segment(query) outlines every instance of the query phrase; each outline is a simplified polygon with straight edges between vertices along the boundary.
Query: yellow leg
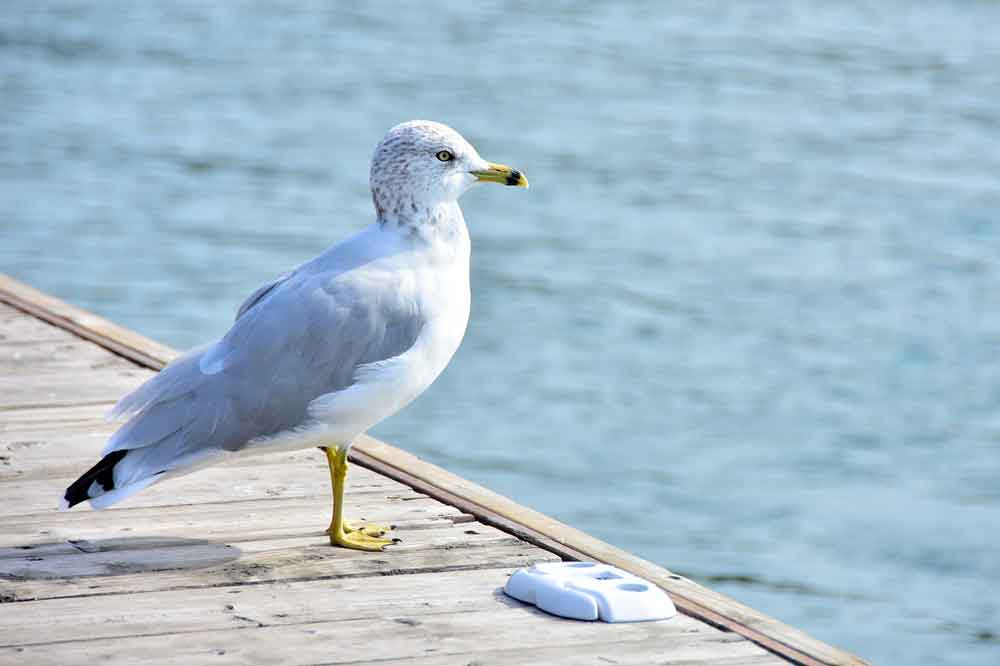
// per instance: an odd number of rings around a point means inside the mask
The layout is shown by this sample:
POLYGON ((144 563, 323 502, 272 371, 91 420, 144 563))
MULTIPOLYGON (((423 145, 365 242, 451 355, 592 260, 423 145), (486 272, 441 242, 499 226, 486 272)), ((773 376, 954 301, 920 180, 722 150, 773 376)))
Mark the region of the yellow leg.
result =
POLYGON ((385 545, 395 542, 391 539, 377 538, 387 531, 385 527, 373 525, 361 525, 351 526, 343 520, 343 496, 348 464, 346 448, 329 447, 325 449, 330 471, 333 496, 333 516, 327 532, 332 545, 367 551, 381 551, 385 545))

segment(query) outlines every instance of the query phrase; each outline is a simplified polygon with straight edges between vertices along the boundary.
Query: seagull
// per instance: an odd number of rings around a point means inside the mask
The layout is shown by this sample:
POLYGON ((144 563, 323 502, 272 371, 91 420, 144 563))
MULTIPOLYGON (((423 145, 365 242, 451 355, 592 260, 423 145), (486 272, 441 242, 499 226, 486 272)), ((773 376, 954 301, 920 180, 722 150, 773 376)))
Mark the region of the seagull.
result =
POLYGON ((458 132, 441 123, 416 120, 393 126, 377 146, 370 167, 370 187, 377 220, 368 227, 252 293, 239 308, 234 323, 221 339, 183 354, 116 404, 107 418, 125 421, 107 442, 102 459, 67 488, 59 506, 63 510, 88 500, 93 508, 103 509, 153 484, 238 455, 319 447, 325 451, 332 484, 333 515, 327 532, 331 545, 374 552, 391 543, 386 526, 347 522, 342 514, 348 451, 357 436, 406 406, 432 384, 454 355, 464 335, 470 311, 470 237, 457 199, 474 185, 484 182, 528 188, 524 174, 507 166, 485 161, 458 132))

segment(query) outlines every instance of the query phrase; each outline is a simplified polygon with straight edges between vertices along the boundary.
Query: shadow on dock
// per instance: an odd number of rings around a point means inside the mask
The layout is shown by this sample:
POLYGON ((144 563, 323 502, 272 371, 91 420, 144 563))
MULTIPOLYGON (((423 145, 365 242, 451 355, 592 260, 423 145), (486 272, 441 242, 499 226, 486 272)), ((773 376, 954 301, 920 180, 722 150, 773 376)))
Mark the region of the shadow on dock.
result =
POLYGON ((110 576, 158 571, 205 569, 237 560, 242 554, 240 549, 232 545, 199 539, 151 537, 128 537, 96 540, 69 539, 47 543, 37 543, 0 549, 0 578, 10 580, 24 580, 110 576))

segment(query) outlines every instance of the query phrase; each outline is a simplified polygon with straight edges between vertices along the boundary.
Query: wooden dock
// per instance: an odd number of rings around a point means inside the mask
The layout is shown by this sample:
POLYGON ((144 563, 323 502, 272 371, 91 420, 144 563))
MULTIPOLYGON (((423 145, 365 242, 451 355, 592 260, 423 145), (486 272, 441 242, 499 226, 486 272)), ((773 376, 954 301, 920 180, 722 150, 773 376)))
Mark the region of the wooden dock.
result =
POLYGON ((792 664, 842 666, 865 664, 862 660, 756 611, 377 440, 366 437, 353 448, 346 501, 349 515, 397 525, 401 543, 376 554, 331 548, 322 531, 329 520, 330 496, 325 460, 318 450, 246 458, 152 487, 115 509, 55 511, 63 488, 94 461, 113 427, 102 416, 117 398, 161 368, 176 352, 0 274, 0 664, 321 664, 676 664, 715 666, 792 664), (500 589, 516 567, 561 559, 587 559, 608 562, 651 580, 670 593, 681 614, 664 622, 610 625, 558 619, 505 597, 500 589))

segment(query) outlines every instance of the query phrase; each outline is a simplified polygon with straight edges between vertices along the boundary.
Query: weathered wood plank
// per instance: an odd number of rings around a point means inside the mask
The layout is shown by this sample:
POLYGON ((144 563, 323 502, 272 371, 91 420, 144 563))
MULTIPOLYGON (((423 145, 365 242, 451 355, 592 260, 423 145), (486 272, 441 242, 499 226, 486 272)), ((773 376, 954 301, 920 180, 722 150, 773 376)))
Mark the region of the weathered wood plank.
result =
POLYGON ((70 430, 85 429, 104 424, 106 415, 114 403, 109 401, 101 404, 40 407, 27 406, 0 412, 0 433, 10 433, 57 428, 61 430, 70 430))
MULTIPOLYGON (((481 538, 466 534, 466 525, 456 525, 451 527, 413 531, 405 544, 391 546, 381 553, 370 553, 331 547, 320 534, 313 538, 284 541, 286 548, 273 548, 278 542, 261 542, 271 549, 252 553, 241 552, 250 546, 195 541, 187 547, 126 551, 116 560, 86 559, 90 556, 108 557, 105 553, 81 553, 70 571, 92 571, 94 575, 53 578, 25 578, 33 571, 8 566, 8 560, 0 560, 10 573, 21 571, 22 578, 0 578, 0 599, 25 600, 231 586, 267 582, 395 575, 431 571, 456 571, 486 568, 519 567, 542 561, 557 561, 557 556, 509 536, 501 537, 484 531, 481 538), (96 575, 109 570, 119 575, 96 575)), ((59 561, 58 566, 69 567, 69 561, 59 561)))
MULTIPOLYGON (((453 666, 457 664, 500 666, 603 666, 648 666, 652 664, 675 666, 771 666, 788 665, 785 661, 734 634, 726 634, 722 637, 697 635, 677 637, 672 636, 632 642, 587 643, 581 640, 569 645, 491 648, 484 647, 476 653, 434 655, 392 660, 393 666, 453 666), (757 652, 747 646, 752 645, 757 652)), ((358 661, 351 664, 365 665, 384 664, 384 661, 358 661)))
MULTIPOLYGON (((52 479, 61 482, 74 479, 100 458, 100 453, 109 437, 120 424, 89 417, 98 407, 87 407, 15 410, 8 412, 0 412, 0 479, 33 480, 52 479), (51 421, 43 419, 43 414, 48 411, 59 413, 51 421)), ((220 463, 220 469, 273 465, 306 465, 310 469, 326 469, 325 457, 317 448, 310 448, 297 451, 234 456, 220 463)), ((352 467, 351 476, 386 479, 360 466, 352 467)), ((295 473, 312 474, 304 469, 295 473)))
MULTIPOLYGON (((254 461, 254 457, 238 457, 230 461, 156 484, 129 498, 111 510, 209 502, 217 503, 271 497, 305 497, 328 498, 330 493, 329 474, 325 462, 302 460, 292 463, 254 461)), ((89 464, 63 478, 23 479, 6 479, 0 486, 0 497, 16 497, 18 502, 5 505, 5 515, 48 513, 55 510, 64 490, 89 464)), ((358 466, 352 466, 348 475, 348 492, 381 491, 391 494, 405 491, 406 486, 358 466)), ((85 505, 71 511, 90 511, 85 505)))
MULTIPOLYGON (((74 553, 82 547, 95 551, 133 547, 141 541, 144 547, 173 544, 179 537, 231 542, 256 539, 317 535, 329 524, 331 501, 315 498, 279 498, 232 503, 199 504, 96 512, 67 512, 15 517, 5 516, 0 523, 0 558, 74 553)), ((346 496, 349 518, 398 525, 400 531, 468 522, 470 517, 454 508, 405 488, 398 494, 387 495, 383 492, 354 493, 346 496)))
MULTIPOLYGON (((87 341, 75 337, 70 340, 41 340, 28 344, 4 344, 0 340, 0 374, 39 374, 74 371, 80 373, 90 369, 106 367, 137 367, 132 363, 87 341)), ((4 330, 0 322, 0 331, 4 330)))
POLYGON ((0 410, 8 410, 31 406, 59 406, 113 402, 136 387, 148 376, 144 369, 132 367, 97 368, 88 372, 86 381, 82 381, 78 373, 50 373, 42 375, 0 374, 0 410))
MULTIPOLYGON (((105 443, 115 428, 115 424, 93 422, 90 427, 69 429, 55 424, 47 425, 40 429, 7 430, 0 426, 0 480, 52 479, 62 481, 75 478, 98 460, 105 443)), ((0 420, 8 413, 0 411, 0 420)))
POLYGON ((404 483, 471 514, 484 523, 496 526, 569 559, 582 559, 606 562, 653 582, 669 593, 680 611, 714 625, 740 634, 793 662, 807 666, 832 665, 854 666, 866 663, 856 656, 834 647, 758 611, 580 531, 429 463, 405 451, 363 435, 353 447, 353 458, 356 462, 404 483))
POLYGON ((210 588, 63 598, 0 605, 0 646, 197 631, 241 626, 240 616, 269 625, 294 624, 309 621, 340 621, 363 617, 401 617, 445 611, 481 611, 504 606, 519 607, 519 603, 496 595, 513 569, 482 569, 441 573, 419 573, 406 576, 387 576, 247 585, 228 589, 210 588), (32 634, 40 622, 47 626, 44 636, 33 639, 32 634))
MULTIPOLYGON (((51 325, 35 317, 0 301, 0 346, 9 347, 31 345, 41 341, 60 342, 70 342, 79 338, 63 329, 51 325)), ((0 273, 0 285, 4 276, 0 273)))
MULTIPOLYGON (((670 591, 682 612, 737 633, 796 663, 812 666, 864 664, 858 657, 827 645, 795 629, 580 532, 448 473, 395 448, 368 438, 359 443, 351 458, 378 472, 455 506, 460 510, 566 557, 594 559, 611 563, 651 580, 670 591)), ((4 276, 0 276, 0 299, 75 333, 149 368, 158 369, 176 355, 174 351, 4 276)), ((38 413, 25 408, 35 405, 49 405, 68 413, 104 401, 95 392, 93 400, 82 400, 71 393, 64 393, 56 402, 36 403, 18 399, 12 404, 0 405, 0 413, 16 414, 13 428, 28 426, 38 413)), ((11 386, 0 386, 0 403, 4 402, 11 386)), ((32 326, 31 322, 19 321, 9 311, 15 326, 32 326)), ((117 390, 106 402, 108 407, 125 390, 117 390)), ((63 591, 82 583, 69 580, 63 591)), ((66 428, 80 427, 79 423, 66 422, 66 428)), ((67 385, 58 389, 72 392, 73 386, 67 385)), ((123 581, 128 575, 116 577, 123 581)))
MULTIPOLYGON (((429 573, 372 578, 313 581, 190 590, 57 599, 0 606, 0 646, 44 647, 56 643, 171 635, 175 641, 186 641, 189 633, 266 626, 296 626, 307 630, 317 623, 386 620, 409 626, 419 626, 425 618, 448 613, 484 613, 495 617, 482 617, 482 623, 504 624, 514 618, 528 616, 526 621, 552 636, 564 626, 582 624, 553 618, 507 598, 500 591, 511 569, 487 569, 461 572, 429 573), (33 629, 43 622, 48 628, 43 636, 31 638, 33 629)), ((588 636, 583 647, 577 643, 555 647, 541 645, 511 646, 485 639, 472 654, 491 663, 535 663, 578 663, 594 650, 609 657, 630 653, 632 660, 615 659, 615 663, 649 663, 654 651, 647 640, 622 642, 620 632, 602 632, 596 639, 588 636)), ((722 633, 692 619, 680 616, 657 626, 654 640, 666 659, 697 659, 702 663, 716 663, 716 659, 762 658, 765 652, 734 635, 722 633)), ((433 663, 456 663, 458 654, 432 656, 433 663)), ((448 644, 444 641, 427 644, 429 648, 448 644)), ((770 655, 769 660, 757 663, 781 663, 770 655)), ((234 642, 243 640, 243 634, 233 634, 234 642)), ((383 640, 395 640, 392 633, 383 640)), ((59 651, 80 646, 64 646, 59 651)), ((425 663, 423 657, 412 663, 425 663)))
POLYGON ((126 329, 92 313, 80 309, 0 273, 0 301, 52 324, 59 328, 89 340, 121 356, 149 368, 159 369, 164 363, 178 356, 177 352, 133 331, 126 329))
POLYGON ((98 663, 112 656, 133 663, 162 663, 205 664, 232 663, 330 664, 380 660, 390 661, 418 654, 455 657, 478 653, 488 657, 490 648, 515 645, 525 649, 551 648, 554 630, 560 642, 582 644, 586 649, 601 646, 613 653, 614 647, 630 643, 646 645, 655 641, 661 649, 682 644, 695 658, 725 651, 728 656, 758 656, 764 651, 745 641, 734 641, 730 637, 690 621, 619 624, 589 623, 560 620, 529 609, 511 609, 505 606, 498 609, 421 614, 419 618, 403 617, 389 618, 367 617, 331 622, 320 621, 302 625, 247 626, 183 634, 183 641, 175 634, 127 637, 109 641, 93 640, 25 646, 19 654, 27 663, 98 663))
MULTIPOLYGON (((311 548, 340 551, 330 546, 321 526, 311 530, 303 530, 291 535, 245 535, 229 542, 211 541, 176 536, 171 539, 157 539, 150 542, 144 537, 115 539, 113 547, 103 547, 93 550, 79 543, 80 549, 69 548, 68 552, 40 555, 38 550, 24 551, 18 556, 0 558, 0 576, 13 580, 118 576, 123 573, 151 572, 181 569, 200 569, 217 562, 271 555, 277 553, 291 553, 294 557, 311 548)), ((425 529, 405 532, 407 539, 391 546, 385 553, 396 554, 417 550, 447 548, 477 548, 495 545, 512 545, 518 543, 515 538, 494 528, 480 525, 475 529, 450 523, 425 529)), ((199 571, 188 576, 192 580, 200 580, 204 586, 218 582, 210 575, 199 571)), ((106 542, 90 542, 86 545, 107 546, 106 542)))
MULTIPOLYGON (((33 480, 53 479, 61 482, 74 479, 98 460, 107 440, 118 425, 101 422, 77 429, 70 429, 59 426, 47 426, 43 428, 12 431, 0 431, 0 479, 33 480)), ((290 452, 278 452, 233 456, 219 463, 219 469, 226 469, 278 465, 287 467, 297 474, 313 475, 311 469, 327 469, 326 459, 317 447, 290 452)), ((359 478, 374 478, 375 474, 360 466, 352 467, 351 476, 356 472, 359 478)), ((244 472, 234 472, 236 478, 244 472)))

